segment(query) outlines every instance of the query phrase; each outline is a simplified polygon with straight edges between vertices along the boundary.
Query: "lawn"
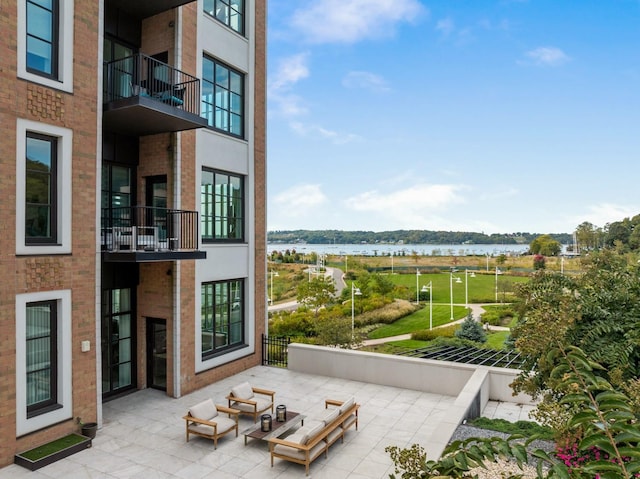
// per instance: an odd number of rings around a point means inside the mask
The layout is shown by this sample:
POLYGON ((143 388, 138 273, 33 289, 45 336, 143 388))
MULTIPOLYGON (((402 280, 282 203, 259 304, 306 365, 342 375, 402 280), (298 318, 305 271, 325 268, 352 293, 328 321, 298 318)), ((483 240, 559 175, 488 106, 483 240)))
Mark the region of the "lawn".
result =
MULTIPOLYGON (((429 329, 429 306, 426 307, 394 322, 391 324, 385 325, 371 332, 368 337, 371 339, 375 339, 400 335, 410 333, 417 330, 429 329)), ((432 321, 434 327, 451 323, 450 316, 450 305, 433 305, 433 314, 432 321)), ((454 306, 454 318, 459 319, 464 318, 467 313, 467 308, 460 306, 454 306)))
POLYGON ((504 349, 504 341, 506 340, 510 333, 509 331, 498 331, 496 332, 492 332, 487 335, 487 341, 485 345, 493 349, 504 349))

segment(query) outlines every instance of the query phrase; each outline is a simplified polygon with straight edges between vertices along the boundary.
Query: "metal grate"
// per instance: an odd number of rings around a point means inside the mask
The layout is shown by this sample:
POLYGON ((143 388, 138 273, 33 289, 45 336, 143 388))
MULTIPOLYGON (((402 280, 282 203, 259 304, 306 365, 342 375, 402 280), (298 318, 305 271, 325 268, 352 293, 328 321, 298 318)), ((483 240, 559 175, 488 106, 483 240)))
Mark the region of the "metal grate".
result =
POLYGON ((480 365, 517 369, 521 369, 524 362, 525 358, 521 353, 516 351, 485 349, 470 347, 442 346, 421 348, 402 353, 400 355, 425 359, 430 359, 480 365))

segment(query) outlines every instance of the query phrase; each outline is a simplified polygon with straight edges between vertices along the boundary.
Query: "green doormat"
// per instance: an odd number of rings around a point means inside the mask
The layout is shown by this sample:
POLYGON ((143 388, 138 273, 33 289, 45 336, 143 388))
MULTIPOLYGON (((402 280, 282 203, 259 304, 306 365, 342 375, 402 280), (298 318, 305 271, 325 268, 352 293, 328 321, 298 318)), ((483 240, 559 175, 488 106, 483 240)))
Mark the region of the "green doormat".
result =
POLYGON ((87 448, 91 447, 92 441, 90 438, 77 434, 72 434, 42 445, 14 456, 14 463, 20 465, 33 471, 87 448))

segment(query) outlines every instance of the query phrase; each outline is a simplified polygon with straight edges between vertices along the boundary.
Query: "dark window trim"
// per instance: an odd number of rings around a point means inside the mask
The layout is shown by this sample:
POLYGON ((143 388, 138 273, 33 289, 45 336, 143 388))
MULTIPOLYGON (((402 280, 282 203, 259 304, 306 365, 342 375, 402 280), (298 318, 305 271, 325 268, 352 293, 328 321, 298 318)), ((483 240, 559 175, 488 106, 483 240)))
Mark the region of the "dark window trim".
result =
MULTIPOLYGON (((49 142, 51 155, 51 166, 50 177, 51 181, 50 198, 50 237, 32 237, 27 235, 26 228, 26 221, 27 207, 29 203, 25 196, 25 236, 24 240, 26 246, 37 245, 58 245, 58 183, 58 146, 59 138, 54 136, 46 135, 28 131, 25 140, 25 182, 29 175, 26 146, 28 137, 49 142)), ((25 186, 25 195, 26 193, 26 184, 25 186)))
MULTIPOLYGON (((240 139, 245 139, 246 121, 246 110, 245 106, 246 96, 246 74, 220 61, 209 55, 205 54, 204 53, 203 58, 214 63, 214 77, 211 82, 203 76, 201 82, 203 83, 208 83, 213 85, 214 97, 214 101, 213 105, 214 109, 214 117, 213 124, 208 124, 206 128, 240 139), (218 65, 230 71, 235 73, 241 77, 242 87, 242 102, 240 116, 241 118, 242 132, 239 134, 215 126, 215 75, 215 69, 218 65)), ((204 89, 201 87, 201 96, 204 89)), ((206 117, 201 114, 206 120, 206 117)), ((227 110, 228 113, 231 110, 227 110)))
POLYGON ((32 404, 27 406, 27 418, 35 417, 64 407, 58 403, 58 305, 58 300, 53 299, 44 301, 32 302, 27 303, 26 308, 44 305, 48 305, 51 311, 49 336, 50 344, 50 366, 49 366, 51 377, 50 385, 51 389, 51 397, 47 400, 32 404))
MULTIPOLYGON (((55 80, 59 80, 59 51, 60 47, 59 34, 60 19, 59 14, 59 0, 52 0, 52 7, 51 11, 52 15, 52 38, 51 42, 52 48, 51 69, 51 73, 49 73, 29 67, 28 60, 29 59, 25 58, 25 65, 27 72, 55 80)), ((29 33, 29 21, 28 14, 25 14, 26 22, 25 54, 28 56, 28 37, 39 38, 29 33)), ((31 4, 38 8, 45 8, 31 0, 26 0, 24 8, 28 9, 27 4, 31 4)))
MULTIPOLYGON (((239 30, 234 29, 230 24, 230 21, 225 22, 216 16, 205 9, 205 5, 203 2, 203 10, 206 15, 225 26, 230 30, 246 38, 246 27, 245 23, 246 19, 246 0, 240 0, 242 3, 242 12, 238 14, 242 17, 241 18, 240 26, 239 30)), ((212 1, 214 9, 220 0, 210 0, 212 1)), ((230 4, 228 8, 231 8, 230 4)))
MULTIPOLYGON (((219 243, 234 244, 241 244, 245 243, 246 223, 247 218, 246 211, 246 195, 245 180, 246 176, 244 175, 207 167, 203 167, 201 171, 206 172, 213 173, 214 177, 214 186, 216 174, 219 174, 234 177, 239 179, 241 183, 241 197, 242 203, 241 207, 242 211, 242 233, 239 238, 216 238, 215 236, 208 238, 204 236, 204 230, 202 227, 200 234, 202 243, 209 244, 219 243)), ((202 204, 201 206, 200 214, 201 220, 205 217, 202 213, 202 204)), ((215 214, 213 217, 214 221, 213 230, 215 233, 215 214)), ((214 202, 212 206, 215 212, 215 193, 214 196, 214 202)))
MULTIPOLYGON (((218 357, 233 351, 247 347, 246 336, 247 331, 246 326, 247 317, 246 314, 246 283, 245 278, 235 278, 226 280, 205 282, 201 283, 201 296, 203 286, 211 285, 213 289, 213 300, 212 309, 214 316, 212 323, 213 332, 215 332, 215 284, 229 284, 228 293, 228 303, 233 309, 233 298, 231 298, 231 289, 230 284, 236 282, 240 283, 242 290, 240 304, 242 321, 241 325, 242 329, 241 333, 242 339, 240 342, 231 344, 217 348, 213 345, 213 350, 206 352, 200 351, 201 357, 203 361, 218 357)), ((231 317, 229 313, 227 317, 228 321, 227 326, 230 326, 230 321, 231 317)), ((200 335, 202 336, 203 329, 200 326, 200 335)), ((202 325, 202 316, 201 323, 202 325)))

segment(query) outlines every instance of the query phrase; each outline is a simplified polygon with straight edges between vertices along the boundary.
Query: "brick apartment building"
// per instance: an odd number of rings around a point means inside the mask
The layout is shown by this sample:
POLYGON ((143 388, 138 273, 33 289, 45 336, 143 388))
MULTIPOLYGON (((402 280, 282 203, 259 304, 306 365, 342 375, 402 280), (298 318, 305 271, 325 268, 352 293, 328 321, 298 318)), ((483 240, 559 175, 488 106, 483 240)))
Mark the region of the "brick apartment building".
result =
POLYGON ((14 454, 78 429, 77 419, 100 422, 103 401, 141 388, 158 388, 175 398, 259 363, 266 321, 265 130, 265 0, 1 0, 0 5, 0 431, 0 466, 12 463, 14 454))

